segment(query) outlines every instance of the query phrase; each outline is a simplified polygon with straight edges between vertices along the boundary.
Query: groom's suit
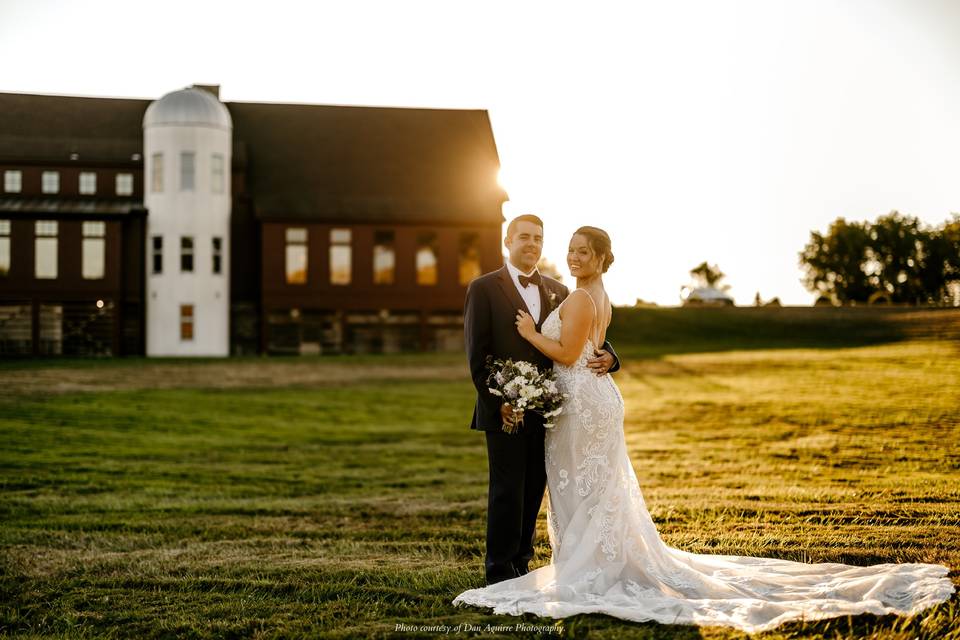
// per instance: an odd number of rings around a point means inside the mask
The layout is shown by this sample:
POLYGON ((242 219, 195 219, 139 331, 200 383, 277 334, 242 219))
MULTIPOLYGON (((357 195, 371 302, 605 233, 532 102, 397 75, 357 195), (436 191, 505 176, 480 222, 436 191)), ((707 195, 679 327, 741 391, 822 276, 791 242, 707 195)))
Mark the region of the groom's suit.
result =
MULTIPOLYGON (((492 583, 524 574, 532 557, 536 523, 546 484, 543 417, 536 412, 525 412, 523 425, 516 435, 503 433, 500 409, 503 399, 489 393, 487 385, 487 358, 522 360, 536 364, 541 370, 552 368, 553 362, 520 336, 514 323, 519 308, 529 311, 506 266, 472 280, 467 290, 464 314, 465 341, 471 375, 478 394, 470 429, 485 431, 488 452, 489 474, 488 510, 485 566, 487 582, 492 583)), ((544 319, 568 296, 568 289, 557 281, 541 275, 540 294, 540 316, 536 324, 538 332, 544 319)), ((613 354, 615 361, 609 372, 617 371, 620 364, 608 342, 602 347, 613 354)))

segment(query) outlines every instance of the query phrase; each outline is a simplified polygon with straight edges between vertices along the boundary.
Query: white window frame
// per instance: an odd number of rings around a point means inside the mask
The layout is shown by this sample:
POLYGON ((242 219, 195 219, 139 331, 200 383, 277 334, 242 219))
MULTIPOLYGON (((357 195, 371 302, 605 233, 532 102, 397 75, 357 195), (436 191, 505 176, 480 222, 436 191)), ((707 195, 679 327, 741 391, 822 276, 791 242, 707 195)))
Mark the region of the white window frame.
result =
POLYGON ((331 285, 338 286, 349 286, 353 281, 352 228, 330 228, 329 243, 329 280, 331 285), (335 268, 342 258, 348 265, 345 278, 341 280, 335 268))
POLYGON ((96 172, 81 172, 79 175, 79 193, 82 195, 95 195, 97 188, 97 176, 96 172))
POLYGON ((11 249, 12 251, 11 240, 12 224, 10 219, 0 219, 0 277, 8 276, 12 260, 11 249))
POLYGON ((284 282, 289 285, 306 285, 308 281, 309 252, 308 247, 308 229, 304 227, 290 227, 285 229, 285 251, 284 282), (291 266, 302 266, 304 278, 302 282, 290 280, 291 266))
POLYGON ((57 194, 60 190, 60 171, 43 171, 41 177, 41 190, 43 194, 57 194))
POLYGON ((22 171, 18 170, 4 170, 4 191, 7 193, 22 193, 22 171))
POLYGON ((35 225, 35 248, 34 273, 35 279, 56 279, 58 275, 58 222, 54 220, 36 220, 35 225), (41 259, 43 255, 52 252, 52 271, 41 271, 41 259))
POLYGON ((82 221, 82 254, 81 258, 82 270, 82 278, 86 280, 99 280, 105 278, 105 263, 106 259, 105 244, 105 221, 82 221), (92 262, 93 256, 96 256, 96 261, 92 262))
POLYGON ((133 174, 124 172, 125 173, 117 173, 115 179, 115 194, 118 196, 128 196, 133 195, 134 189, 134 179, 133 174))
POLYGON ((196 154, 192 151, 184 151, 180 153, 180 191, 194 191, 196 187, 196 154))
POLYGON ((211 193, 220 194, 224 193, 225 187, 224 155, 214 153, 211 157, 211 193))
POLYGON ((151 193, 162 193, 164 184, 164 162, 163 153, 160 152, 152 154, 150 164, 151 193))

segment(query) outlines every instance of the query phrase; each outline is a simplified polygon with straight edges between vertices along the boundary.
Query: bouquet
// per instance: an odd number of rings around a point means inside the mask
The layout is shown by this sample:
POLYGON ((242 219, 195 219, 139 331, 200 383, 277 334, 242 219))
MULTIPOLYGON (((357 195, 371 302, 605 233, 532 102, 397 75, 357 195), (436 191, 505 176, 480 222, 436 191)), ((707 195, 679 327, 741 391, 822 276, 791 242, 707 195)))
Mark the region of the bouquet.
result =
POLYGON ((487 356, 487 368, 490 372, 486 381, 490 393, 501 398, 513 407, 515 419, 513 424, 503 423, 503 430, 508 433, 516 433, 523 424, 523 414, 527 409, 543 414, 545 429, 553 428, 556 423, 552 420, 562 412, 562 403, 566 396, 557 387, 555 374, 552 369, 542 372, 534 365, 526 361, 496 360, 487 356))

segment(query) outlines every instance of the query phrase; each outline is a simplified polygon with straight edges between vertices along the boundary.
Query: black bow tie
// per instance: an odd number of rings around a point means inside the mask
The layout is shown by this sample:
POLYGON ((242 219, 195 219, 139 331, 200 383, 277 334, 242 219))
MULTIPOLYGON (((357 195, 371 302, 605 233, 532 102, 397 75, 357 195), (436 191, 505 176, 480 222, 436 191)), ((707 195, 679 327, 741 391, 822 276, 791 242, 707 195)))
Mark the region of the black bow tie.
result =
POLYGON ((538 271, 535 271, 532 275, 528 277, 523 275, 519 275, 519 280, 521 287, 525 288, 528 284, 532 283, 538 287, 541 283, 541 277, 538 271))

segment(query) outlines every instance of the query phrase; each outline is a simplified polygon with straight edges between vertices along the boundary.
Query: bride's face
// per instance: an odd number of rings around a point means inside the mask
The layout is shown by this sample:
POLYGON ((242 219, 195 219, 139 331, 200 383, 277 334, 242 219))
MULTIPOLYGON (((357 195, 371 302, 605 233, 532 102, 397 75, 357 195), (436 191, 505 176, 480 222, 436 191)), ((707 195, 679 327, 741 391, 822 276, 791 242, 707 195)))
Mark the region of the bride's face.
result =
POLYGON ((597 257, 585 236, 577 234, 573 236, 568 247, 567 262, 569 268, 572 276, 580 278, 592 276, 598 271, 598 262, 597 257))

